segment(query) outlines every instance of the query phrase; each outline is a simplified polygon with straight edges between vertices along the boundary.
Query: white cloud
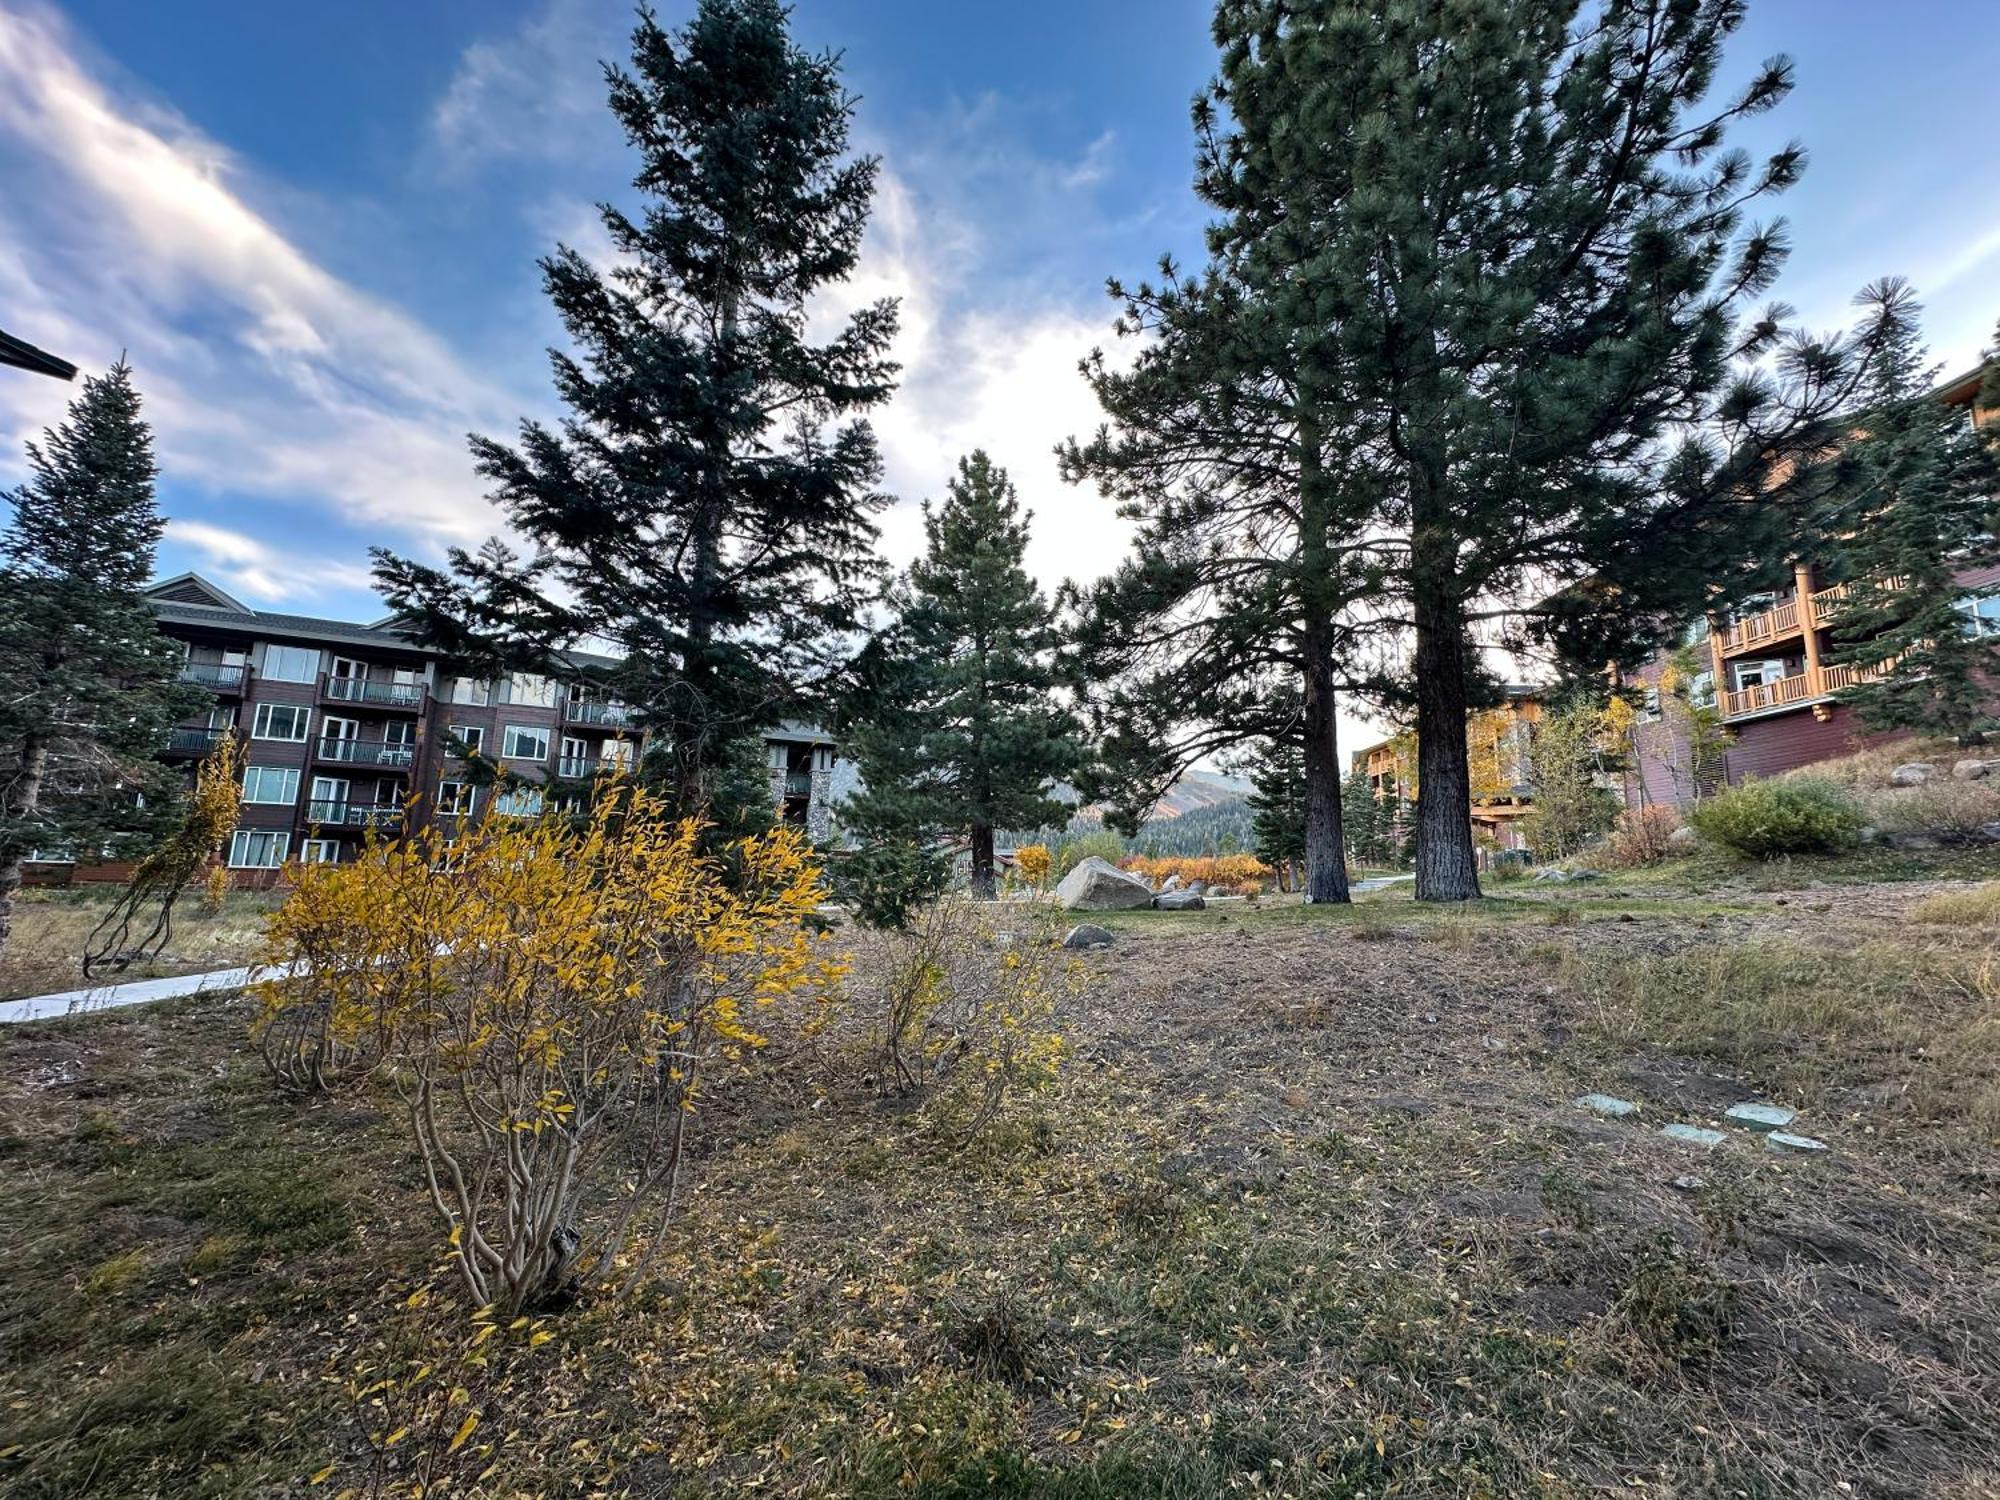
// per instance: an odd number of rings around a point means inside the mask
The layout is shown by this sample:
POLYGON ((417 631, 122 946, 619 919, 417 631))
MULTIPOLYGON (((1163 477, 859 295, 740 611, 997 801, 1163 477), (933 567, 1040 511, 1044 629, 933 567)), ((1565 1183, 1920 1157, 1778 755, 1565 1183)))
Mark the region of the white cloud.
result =
POLYGON ((468 45, 430 117, 431 146, 435 164, 456 172, 501 159, 573 160, 581 148, 615 145, 619 137, 605 106, 605 87, 598 59, 622 52, 621 33, 632 21, 630 8, 600 0, 547 0, 540 11, 511 33, 468 45))
POLYGON ((360 590, 372 588, 372 578, 366 566, 323 559, 310 559, 278 549, 238 531, 199 521, 178 518, 168 521, 168 540, 198 555, 198 569, 232 592, 262 602, 285 602, 317 595, 329 589, 360 590))
MULTIPOLYGON (((0 216, 0 286, 11 323, 89 369, 130 351, 165 464, 174 474, 222 487, 318 500, 352 520, 430 541, 477 537, 495 524, 463 449, 465 430, 510 425, 519 402, 470 369, 420 321, 328 273, 249 203, 244 173, 224 149, 157 104, 120 95, 85 66, 63 24, 49 11, 0 11, 0 163, 19 208, 0 216)), ((0 382, 0 427, 10 439, 54 418, 67 392, 0 382)))

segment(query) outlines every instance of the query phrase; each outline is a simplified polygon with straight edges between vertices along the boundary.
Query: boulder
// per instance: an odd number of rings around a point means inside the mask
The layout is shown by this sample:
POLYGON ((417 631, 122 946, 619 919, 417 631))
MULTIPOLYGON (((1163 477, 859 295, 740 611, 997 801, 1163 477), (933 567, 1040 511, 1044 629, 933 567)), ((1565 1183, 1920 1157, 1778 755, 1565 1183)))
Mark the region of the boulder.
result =
POLYGON ((1205 895, 1208 888, 1206 882, 1198 879, 1190 882, 1183 888, 1187 893, 1198 896, 1205 895))
POLYGON ((1698 841, 1698 837, 1693 828, 1684 825, 1675 828, 1668 834, 1666 842, 1671 848, 1686 848, 1695 845, 1698 841))
POLYGON ((1061 946, 1066 949, 1088 949, 1108 947, 1114 943, 1115 937, 1109 930, 1095 924, 1078 924, 1071 929, 1064 939, 1061 946))
POLYGON ((1102 911, 1140 909, 1152 905, 1154 893, 1146 882, 1118 868, 1100 857, 1092 856, 1082 861, 1063 878, 1056 890, 1057 901, 1065 910, 1102 911))
POLYGON ((1937 837, 1929 833, 1918 831, 1888 833, 1883 837, 1889 847, 1902 850, 1926 851, 1938 849, 1941 845, 1937 837))
POLYGON ((1892 786, 1901 787, 1910 787, 1924 785, 1935 773, 1935 767, 1929 763, 1911 762, 1896 766, 1891 774, 1890 781, 1892 786))
POLYGON ((1202 895, 1184 890, 1164 890, 1153 898, 1153 905, 1155 909, 1163 911, 1197 911, 1205 909, 1205 902, 1202 895))
POLYGON ((1184 883, 1178 873, 1167 877, 1159 889, 1161 894, 1176 892, 1184 888, 1184 883))
POLYGON ((1968 758, 1961 759, 1954 763, 1951 774, 1955 779, 1968 781, 1986 779, 2000 769, 2000 760, 1968 758))

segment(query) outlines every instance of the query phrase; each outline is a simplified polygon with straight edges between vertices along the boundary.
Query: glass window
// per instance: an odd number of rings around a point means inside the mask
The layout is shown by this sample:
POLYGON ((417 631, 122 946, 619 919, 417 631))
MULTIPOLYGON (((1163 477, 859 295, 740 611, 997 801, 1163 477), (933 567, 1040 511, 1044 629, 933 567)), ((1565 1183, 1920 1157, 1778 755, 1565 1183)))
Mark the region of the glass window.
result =
POLYGON ((482 680, 455 676, 451 681, 448 694, 449 702, 473 706, 488 706, 491 695, 491 683, 482 680))
POLYGON ((303 683, 315 683, 319 670, 320 652, 316 649, 284 645, 266 645, 263 671, 262 675, 270 680, 303 683))
POLYGON ((553 707, 556 701, 556 685, 552 678, 530 674, 516 673, 509 677, 509 701, 516 704, 546 707, 553 707))
POLYGON ((256 804, 291 804, 297 801, 300 773, 297 767, 253 766, 244 768, 244 802, 256 804))
POLYGON ((304 863, 339 863, 339 845, 337 839, 305 839, 301 845, 301 858, 304 863))
POLYGON ((437 811, 440 816, 453 817, 469 816, 475 808, 476 790, 470 783, 452 780, 442 780, 439 785, 437 801, 437 811))
POLYGON ((252 738, 266 740, 301 741, 307 739, 310 719, 310 709, 304 706, 265 703, 257 705, 252 738))
POLYGON ((485 726, 452 724, 449 731, 452 738, 462 743, 466 750, 471 753, 483 753, 485 746, 484 738, 486 731, 485 726))
POLYGON ((236 830, 232 839, 229 862, 231 867, 242 868, 275 869, 283 864, 289 845, 290 833, 247 830, 236 830))
POLYGON ((494 810, 501 815, 516 817, 535 817, 542 812, 544 804, 544 792, 539 788, 525 787, 508 789, 498 793, 493 801, 494 810))
POLYGON ((547 728, 535 726, 507 725, 504 732, 502 750, 503 758, 542 761, 548 758, 550 734, 547 728))
POLYGON ((1964 600, 1959 607, 1968 615, 1968 629, 1970 633, 1981 637, 2000 635, 2000 594, 1964 600))
POLYGON ((1694 675, 1689 679, 1687 691, 1687 701, 1692 707, 1701 708, 1712 707, 1716 701, 1715 680, 1713 673, 1705 671, 1694 675))

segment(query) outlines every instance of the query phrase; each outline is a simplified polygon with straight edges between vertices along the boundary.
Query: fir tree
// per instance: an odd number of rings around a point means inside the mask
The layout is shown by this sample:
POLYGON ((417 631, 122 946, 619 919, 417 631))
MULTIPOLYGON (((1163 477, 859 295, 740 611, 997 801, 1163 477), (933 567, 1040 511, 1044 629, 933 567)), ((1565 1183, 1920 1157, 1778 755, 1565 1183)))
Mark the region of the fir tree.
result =
POLYGON ((1275 740, 1265 744, 1248 769, 1253 788, 1247 800, 1252 814, 1253 850, 1259 858, 1276 870, 1287 873, 1302 865, 1306 856, 1306 780, 1304 746, 1297 740, 1275 740))
POLYGON ((78 859, 133 857, 171 823, 180 780, 154 758, 174 721, 195 711, 206 695, 177 684, 182 650, 162 634, 143 594, 164 524, 155 506, 152 438, 129 367, 121 361, 103 376, 87 378, 64 423, 27 445, 30 478, 10 495, 12 518, 0 540, 0 679, 9 686, 0 701, 0 948, 6 944, 25 857, 35 850, 65 850, 78 859))
POLYGON ((1975 743, 1994 722, 1994 639, 1976 628, 1964 609, 1974 592, 1961 581, 1969 571, 2000 565, 2000 466, 1988 441, 1962 408, 1945 405, 1932 394, 1937 370, 1927 362, 1920 334, 1921 309, 1907 284, 1891 278, 1866 289, 1860 301, 1891 331, 1869 377, 1865 406, 1854 422, 1860 434, 1846 449, 1831 527, 1841 539, 1836 554, 1849 591, 1835 614, 1833 664, 1854 668, 1865 678, 1837 694, 1873 729, 1901 729, 1975 743))
MULTIPOLYGON (((1269 371, 1262 386, 1293 419, 1250 426, 1303 542, 1332 551, 1312 608, 1405 631, 1409 651, 1393 710, 1413 709, 1419 748, 1417 895, 1436 901, 1477 897, 1465 718, 1492 690, 1481 648, 1531 633, 1577 661, 1633 660, 1700 607, 1709 588, 1753 577, 1772 553, 1812 475, 1797 442, 1851 393, 1855 361, 1783 330, 1776 310, 1742 326, 1746 304, 1770 285, 1785 252, 1781 230, 1746 225, 1745 205, 1795 180, 1804 154, 1790 146, 1757 167, 1722 143, 1732 121, 1768 110, 1790 90, 1789 64, 1769 62, 1734 99, 1707 103, 1726 40, 1743 22, 1742 0, 1471 0, 1450 6, 1363 7, 1326 0, 1224 0, 1215 18, 1221 70, 1196 111, 1200 192, 1215 208, 1208 280, 1242 302, 1216 344, 1269 371), (1749 361, 1777 352, 1778 378, 1751 373, 1749 361)), ((1244 450, 1246 434, 1222 421, 1250 381, 1190 366, 1178 459, 1183 471, 1244 450)), ((1220 549, 1224 560, 1300 551, 1289 527, 1279 520, 1220 549)), ((1250 598, 1269 640, 1291 639, 1302 616, 1283 600, 1250 598)), ((1186 535, 1191 522, 1159 510, 1162 528, 1186 535)))
POLYGON ((984 899, 995 893, 994 834, 997 828, 1031 828, 1060 820, 1070 809, 1051 794, 1056 784, 1077 772, 1085 756, 1074 717, 1059 699, 1053 608, 1024 568, 1029 522, 1004 471, 978 450, 961 461, 942 505, 925 505, 926 550, 897 592, 898 618, 882 653, 871 707, 850 732, 850 750, 865 785, 843 812, 844 823, 865 837, 923 844, 945 835, 969 845, 973 891, 984 899))
POLYGON ((1394 803, 1381 797, 1365 772, 1353 771, 1342 783, 1343 823, 1347 848, 1356 866, 1386 866, 1395 863, 1399 856, 1394 803))
POLYGON ((584 639, 612 643, 623 663, 600 674, 654 739, 676 804, 691 810, 709 804, 739 742, 790 715, 815 713, 880 576, 874 550, 880 456, 864 414, 892 392, 895 303, 869 305, 823 344, 807 339, 810 298, 853 272, 877 173, 876 159, 846 155, 854 102, 840 85, 837 58, 800 51, 777 0, 702 0, 691 23, 671 35, 644 9, 633 35, 631 69, 606 66, 611 107, 637 154, 642 213, 600 210, 618 265, 600 270, 568 246, 543 261, 544 285, 575 346, 550 353, 557 391, 570 413, 557 430, 526 421, 517 446, 474 437, 473 456, 516 530, 538 550, 524 567, 453 552, 450 574, 377 553, 382 590, 441 648, 465 659, 545 671, 564 670, 561 649, 584 639))

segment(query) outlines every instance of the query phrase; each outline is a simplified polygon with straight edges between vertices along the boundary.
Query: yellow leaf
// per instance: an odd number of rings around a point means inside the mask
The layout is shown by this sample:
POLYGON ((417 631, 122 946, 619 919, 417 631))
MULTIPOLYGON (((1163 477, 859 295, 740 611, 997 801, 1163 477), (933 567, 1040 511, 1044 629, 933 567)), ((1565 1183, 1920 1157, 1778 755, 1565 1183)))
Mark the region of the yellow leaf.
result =
POLYGON ((322 1485, 335 1471, 337 1465, 330 1463, 310 1477, 309 1483, 314 1486, 322 1485))
POLYGON ((469 1415, 457 1430, 447 1448, 447 1453, 454 1453, 465 1444, 479 1424, 480 1419, 477 1412, 469 1415))

